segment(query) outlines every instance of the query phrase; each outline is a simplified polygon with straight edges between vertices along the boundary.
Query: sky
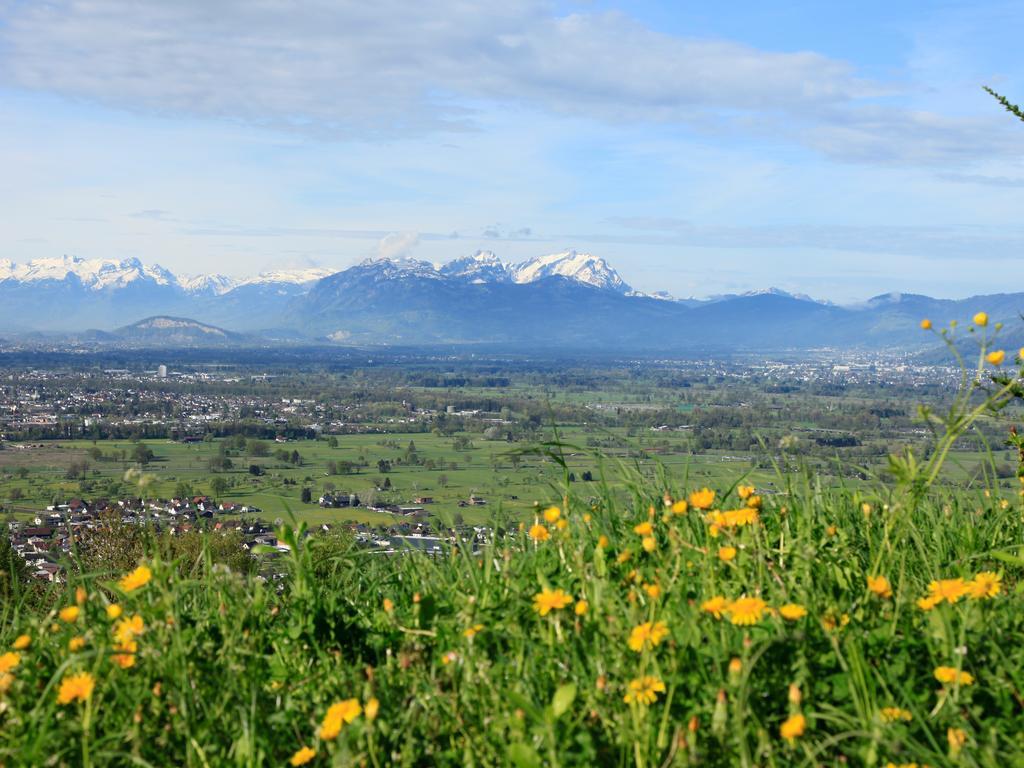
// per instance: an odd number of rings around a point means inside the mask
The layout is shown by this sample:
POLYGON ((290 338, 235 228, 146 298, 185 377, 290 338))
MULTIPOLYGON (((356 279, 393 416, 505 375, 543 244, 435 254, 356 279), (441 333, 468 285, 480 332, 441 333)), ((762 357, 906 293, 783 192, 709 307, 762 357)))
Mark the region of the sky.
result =
POLYGON ((1024 74, 1015 39, 1024 22, 1024 2, 759 2, 470 0, 308 0, 0 0, 0 259, 138 257, 180 273, 244 276, 268 269, 314 266, 340 269, 374 256, 412 257, 439 263, 486 249, 511 262, 572 248, 606 258, 635 289, 695 297, 773 287, 847 303, 894 290, 953 297, 1024 289, 1024 127, 981 89, 985 84, 1024 104, 1024 74))

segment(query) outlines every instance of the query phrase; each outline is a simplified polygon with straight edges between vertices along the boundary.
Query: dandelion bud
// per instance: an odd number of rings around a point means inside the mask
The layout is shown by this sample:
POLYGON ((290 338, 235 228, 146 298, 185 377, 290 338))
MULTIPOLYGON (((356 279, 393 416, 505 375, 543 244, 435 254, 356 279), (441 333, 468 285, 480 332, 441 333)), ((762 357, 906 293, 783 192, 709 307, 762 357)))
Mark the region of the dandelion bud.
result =
POLYGON ((789 685, 788 695, 788 699, 791 704, 795 706, 799 706, 802 700, 802 695, 798 686, 794 683, 789 685))

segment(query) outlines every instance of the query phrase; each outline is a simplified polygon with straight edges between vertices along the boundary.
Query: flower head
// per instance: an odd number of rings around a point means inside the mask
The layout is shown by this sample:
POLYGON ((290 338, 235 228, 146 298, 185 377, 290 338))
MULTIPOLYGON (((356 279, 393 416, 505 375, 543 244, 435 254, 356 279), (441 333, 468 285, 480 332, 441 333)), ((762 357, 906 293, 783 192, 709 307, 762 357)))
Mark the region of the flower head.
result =
POLYGON ((119 582, 120 588, 125 592, 132 592, 146 585, 152 579, 152 571, 148 566, 140 565, 133 571, 122 578, 119 582))
POLYGON ((634 627, 628 640, 628 645, 630 649, 637 652, 641 652, 646 648, 651 648, 660 644, 660 643, 668 633, 667 623, 663 621, 656 622, 646 622, 634 627))
POLYGON ((122 607, 117 603, 107 605, 105 612, 109 620, 116 620, 121 616, 123 611, 122 607))
POLYGON ((1001 575, 994 572, 987 571, 978 573, 971 581, 967 583, 968 591, 968 596, 972 599, 979 599, 992 598, 999 594, 1001 590, 1001 575))
POLYGON ((77 605, 73 605, 62 608, 59 612, 59 618, 66 623, 74 623, 78 618, 80 614, 80 609, 77 605))
POLYGON ((293 754, 289 761, 289 765, 293 766, 302 766, 314 759, 316 755, 316 751, 308 746, 304 746, 293 754))
POLYGON ((951 727, 947 729, 947 739, 951 755, 955 757, 961 751, 967 740, 967 733, 963 729, 951 727))
POLYGON ((803 735, 806 729, 806 719, 804 715, 797 713, 787 718, 780 726, 780 736, 790 743, 794 743, 795 739, 803 735))
POLYGON ((540 542, 547 541, 550 537, 549 529, 544 524, 536 523, 530 527, 529 532, 530 539, 540 542))
POLYGON ((807 615, 807 609, 800 605, 793 603, 783 605, 779 609, 779 614, 785 619, 791 621, 799 620, 807 615))
POLYGON ((653 676, 643 676, 632 680, 628 683, 628 691, 623 700, 627 703, 631 703, 635 702, 647 706, 656 702, 658 693, 664 693, 666 690, 664 683, 658 678, 653 676))
POLYGON ((133 640, 127 640, 116 645, 115 648, 118 652, 112 656, 113 662, 123 669, 128 669, 135 665, 138 646, 137 642, 133 640))
POLYGON ((484 624, 476 624, 466 628, 463 633, 464 637, 471 639, 474 637, 484 629, 484 624))
POLYGON ((29 647, 32 640, 31 636, 23 633, 16 638, 11 647, 16 650, 23 650, 29 647))
POLYGON ((688 504, 686 500, 679 500, 674 502, 671 506, 671 510, 673 514, 680 515, 686 513, 688 509, 688 504))
POLYGON ((545 588, 534 596, 534 610, 538 612, 541 616, 545 616, 552 610, 559 610, 564 608, 573 602, 573 598, 563 590, 559 589, 552 590, 545 588))
POLYGON ((921 320, 920 324, 920 328, 924 330, 930 330, 932 327, 932 323, 930 319, 925 318, 921 320))
POLYGON ((690 505, 696 509, 703 510, 709 509, 715 501, 715 492, 705 487, 698 491, 690 492, 688 500, 690 505))
POLYGON ((653 532, 653 526, 650 521, 646 521, 634 526, 633 530, 637 534, 643 536, 650 536, 653 532))
POLYGON ((955 603, 968 592, 968 587, 963 578, 958 577, 956 578, 933 581, 929 584, 929 598, 935 600, 935 604, 945 601, 951 604, 955 603))
POLYGON ((900 721, 908 722, 912 720, 912 714, 908 711, 898 707, 892 706, 880 709, 880 715, 883 722, 890 723, 900 721))
POLYGON ((768 605, 761 598, 743 596, 730 603, 726 609, 730 620, 735 625, 746 626, 753 625, 759 622, 768 605))
POLYGON ((353 698, 334 703, 330 706, 323 719, 319 734, 321 739, 332 740, 338 736, 344 724, 353 722, 362 712, 362 708, 358 700, 353 698))
POLYGON ((892 591, 891 584, 885 576, 867 576, 867 586, 870 592, 884 599, 888 599, 892 597, 892 591))
POLYGON ((998 367, 1002 365, 1005 360, 1006 354, 1004 350, 996 350, 987 354, 986 357, 987 362, 992 365, 998 367))
POLYGON ((980 327, 985 327, 988 323, 988 318, 987 313, 983 312, 978 312, 973 316, 973 320, 974 324, 980 327))
POLYGON ((700 607, 702 611, 710 613, 717 619, 721 619, 723 614, 727 609, 729 605, 729 601, 723 596, 719 595, 711 598, 703 602, 700 607))
POLYGON ((14 651, 11 651, 0 654, 0 674, 4 674, 9 672, 20 664, 21 659, 21 655, 14 651))
POLYGON ((730 546, 724 546, 719 548, 717 555, 720 560, 724 562, 728 562, 734 559, 737 554, 737 548, 730 546))
POLYGON ((365 707, 365 715, 368 721, 374 721, 378 715, 380 703, 377 698, 373 697, 368 700, 365 707))
POLYGON ((558 506, 551 506, 544 510, 543 515, 545 519, 548 523, 554 523, 560 519, 561 511, 558 506))
POLYGON ((145 629, 144 621, 138 613, 131 617, 117 621, 114 626, 113 633, 115 638, 118 643, 125 643, 142 634, 145 629))
POLYGON ((70 639, 68 643, 68 649, 72 652, 76 652, 80 650, 85 646, 86 642, 85 637, 77 636, 70 639))
POLYGON ((970 685, 974 683, 974 677, 970 673, 963 671, 958 671, 955 667, 941 666, 934 669, 934 676, 940 683, 947 684, 970 685))
POLYGON ((95 679, 89 672, 81 672, 67 675, 63 678, 59 688, 57 699, 59 704, 66 705, 76 700, 84 702, 91 698, 95 685, 95 679))
POLYGON ((657 549, 657 540, 652 536, 644 536, 641 542, 642 548, 648 553, 652 552, 657 549))

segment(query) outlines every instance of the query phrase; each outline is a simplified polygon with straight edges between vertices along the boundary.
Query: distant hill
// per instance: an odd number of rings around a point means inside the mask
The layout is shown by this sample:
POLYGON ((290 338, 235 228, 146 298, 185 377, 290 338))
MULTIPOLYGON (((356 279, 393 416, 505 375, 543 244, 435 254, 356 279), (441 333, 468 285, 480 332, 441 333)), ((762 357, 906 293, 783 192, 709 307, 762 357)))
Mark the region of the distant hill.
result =
POLYGON ((151 346, 217 346, 255 340, 240 334, 186 318, 166 316, 153 316, 95 337, 99 339, 151 346))

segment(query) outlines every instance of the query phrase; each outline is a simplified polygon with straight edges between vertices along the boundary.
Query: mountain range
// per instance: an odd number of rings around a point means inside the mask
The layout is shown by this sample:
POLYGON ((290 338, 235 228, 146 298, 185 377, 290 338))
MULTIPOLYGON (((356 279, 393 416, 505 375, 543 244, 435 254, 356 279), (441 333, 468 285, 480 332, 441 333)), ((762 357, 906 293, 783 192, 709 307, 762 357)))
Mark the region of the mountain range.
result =
POLYGON ((664 293, 646 294, 634 290, 604 258, 570 250, 510 264, 486 250, 439 265, 412 259, 371 259, 341 271, 314 269, 266 272, 246 280, 217 275, 185 276, 136 260, 41 259, 20 264, 0 259, 0 335, 11 339, 42 331, 93 342, 178 345, 279 343, 283 340, 382 345, 476 344, 668 353, 720 350, 805 350, 827 347, 916 350, 935 345, 935 338, 921 332, 917 324, 927 316, 938 325, 985 309, 994 320, 1020 323, 1024 292, 947 300, 901 293, 880 295, 858 305, 840 306, 775 289, 697 299, 676 299, 664 293))

